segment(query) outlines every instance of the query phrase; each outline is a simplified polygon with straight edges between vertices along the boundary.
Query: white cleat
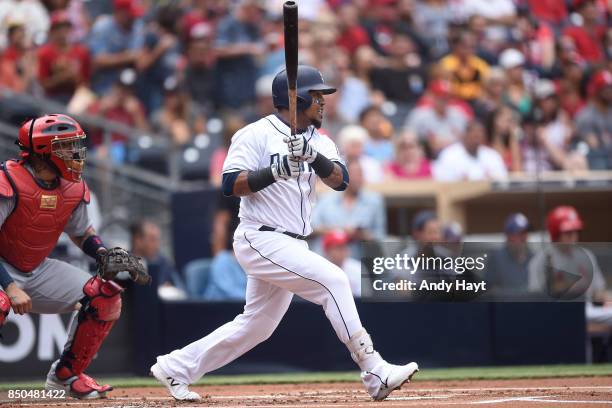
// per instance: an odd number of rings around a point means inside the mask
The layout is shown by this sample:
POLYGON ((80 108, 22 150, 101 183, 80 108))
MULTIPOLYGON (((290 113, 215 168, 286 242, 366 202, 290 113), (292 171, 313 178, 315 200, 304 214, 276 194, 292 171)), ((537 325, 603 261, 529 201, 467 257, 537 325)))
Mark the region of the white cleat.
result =
POLYGON ((188 389, 188 384, 182 383, 167 375, 157 363, 150 368, 151 374, 161 383, 163 384, 174 399, 181 401, 199 401, 202 399, 199 394, 188 389))
POLYGON ((417 363, 412 362, 403 366, 391 365, 391 370, 384 383, 381 379, 381 385, 377 394, 373 396, 373 399, 377 401, 382 401, 393 391, 401 388, 405 383, 409 383, 414 374, 419 371, 417 363))

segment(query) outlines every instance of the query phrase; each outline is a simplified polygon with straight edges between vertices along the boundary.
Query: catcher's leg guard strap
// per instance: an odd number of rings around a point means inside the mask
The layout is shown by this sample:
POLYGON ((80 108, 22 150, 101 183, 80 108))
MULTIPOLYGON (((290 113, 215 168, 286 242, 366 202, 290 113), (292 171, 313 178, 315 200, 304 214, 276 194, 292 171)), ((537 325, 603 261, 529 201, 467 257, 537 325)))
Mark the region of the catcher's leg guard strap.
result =
POLYGON ((121 287, 114 282, 104 280, 96 276, 87 281, 83 290, 86 296, 82 302, 82 306, 77 316, 77 326, 70 338, 59 362, 56 373, 61 378, 70 375, 80 375, 88 367, 103 341, 120 315, 121 309, 121 287))
POLYGON ((7 294, 4 292, 0 290, 0 327, 2 327, 10 311, 11 307, 11 303, 9 298, 7 294))
POLYGON ((352 335, 346 344, 351 354, 352 359, 358 364, 362 371, 369 371, 382 360, 378 352, 374 351, 373 343, 370 336, 363 327, 362 329, 352 335))

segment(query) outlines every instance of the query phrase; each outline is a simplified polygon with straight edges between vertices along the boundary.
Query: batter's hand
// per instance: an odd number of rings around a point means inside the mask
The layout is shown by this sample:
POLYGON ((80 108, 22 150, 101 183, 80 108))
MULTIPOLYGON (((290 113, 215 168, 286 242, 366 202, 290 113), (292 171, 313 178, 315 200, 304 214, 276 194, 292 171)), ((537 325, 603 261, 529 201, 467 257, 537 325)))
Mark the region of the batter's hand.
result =
POLYGON ((21 315, 26 314, 30 312, 32 308, 32 302, 30 297, 20 288, 14 283, 9 284, 5 290, 5 291, 9 298, 14 312, 21 315))
POLYGON ((290 160, 288 155, 281 156, 279 161, 273 163, 271 167, 273 175, 276 181, 281 180, 288 180, 292 178, 296 178, 300 175, 301 165, 299 162, 290 160))
POLYGON ((288 145, 289 155, 292 160, 296 161, 305 161, 311 163, 315 160, 317 153, 316 151, 303 135, 294 135, 292 136, 285 136, 283 140, 288 145))

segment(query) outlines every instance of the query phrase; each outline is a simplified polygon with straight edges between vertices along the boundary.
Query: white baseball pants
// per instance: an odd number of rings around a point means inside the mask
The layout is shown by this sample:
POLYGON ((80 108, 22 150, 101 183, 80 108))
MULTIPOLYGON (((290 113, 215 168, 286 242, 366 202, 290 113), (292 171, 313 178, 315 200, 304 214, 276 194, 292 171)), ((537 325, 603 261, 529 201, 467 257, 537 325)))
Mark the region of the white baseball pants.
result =
POLYGON ((344 343, 362 328, 347 277, 341 269, 316 253, 310 251, 306 242, 277 232, 264 232, 256 230, 259 226, 242 221, 234 236, 234 249, 239 262, 247 274, 246 303, 243 313, 203 338, 169 354, 157 357, 157 362, 166 373, 179 381, 190 384, 198 380, 204 375, 229 363, 271 336, 289 307, 293 294, 322 306, 338 337, 344 343))

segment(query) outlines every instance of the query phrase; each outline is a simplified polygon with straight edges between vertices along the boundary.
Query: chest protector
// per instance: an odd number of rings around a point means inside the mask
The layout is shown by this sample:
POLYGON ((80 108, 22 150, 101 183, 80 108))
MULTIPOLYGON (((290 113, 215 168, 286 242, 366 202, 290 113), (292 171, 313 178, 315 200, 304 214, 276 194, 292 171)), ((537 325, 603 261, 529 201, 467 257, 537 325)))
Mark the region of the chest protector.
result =
POLYGON ((0 174, 0 192, 7 197, 15 197, 15 208, 0 228, 0 256, 14 267, 23 272, 30 272, 34 269, 51 253, 73 212, 82 201, 89 202, 89 191, 85 182, 75 183, 61 179, 56 187, 48 189, 39 185, 31 173, 23 166, 23 162, 7 161, 4 165, 0 174))

